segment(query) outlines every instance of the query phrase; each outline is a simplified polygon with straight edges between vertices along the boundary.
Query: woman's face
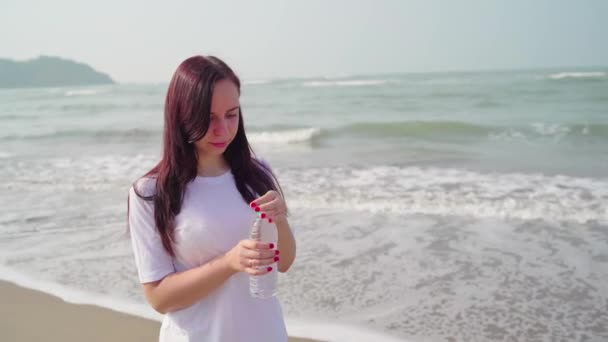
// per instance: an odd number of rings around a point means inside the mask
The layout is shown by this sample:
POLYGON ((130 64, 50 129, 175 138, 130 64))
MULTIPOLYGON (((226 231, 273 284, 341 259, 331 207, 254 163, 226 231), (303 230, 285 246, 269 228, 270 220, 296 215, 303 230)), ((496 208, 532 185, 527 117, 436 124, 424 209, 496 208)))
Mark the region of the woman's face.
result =
POLYGON ((212 155, 221 155, 232 141, 236 135, 238 129, 240 117, 240 110, 239 93, 238 89, 234 83, 228 80, 221 80, 216 83, 214 87, 211 108, 209 127, 206 134, 200 139, 194 143, 199 154, 212 155))

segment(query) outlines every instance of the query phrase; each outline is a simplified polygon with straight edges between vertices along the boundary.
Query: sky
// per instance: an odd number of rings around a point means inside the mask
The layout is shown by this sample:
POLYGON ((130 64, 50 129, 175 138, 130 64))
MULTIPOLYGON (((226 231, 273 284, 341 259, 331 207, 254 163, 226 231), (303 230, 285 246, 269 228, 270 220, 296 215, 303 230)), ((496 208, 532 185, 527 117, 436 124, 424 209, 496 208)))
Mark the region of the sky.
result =
POLYGON ((195 54, 214 55, 222 58, 245 80, 293 77, 325 77, 396 72, 420 72, 602 66, 608 66, 608 0, 459 0, 366 0, 291 0, 139 1, 111 0, 97 1, 67 0, 41 1, 19 0, 0 0, 0 58, 23 60, 43 55, 58 56, 87 63, 120 83, 167 83, 181 61, 195 54))

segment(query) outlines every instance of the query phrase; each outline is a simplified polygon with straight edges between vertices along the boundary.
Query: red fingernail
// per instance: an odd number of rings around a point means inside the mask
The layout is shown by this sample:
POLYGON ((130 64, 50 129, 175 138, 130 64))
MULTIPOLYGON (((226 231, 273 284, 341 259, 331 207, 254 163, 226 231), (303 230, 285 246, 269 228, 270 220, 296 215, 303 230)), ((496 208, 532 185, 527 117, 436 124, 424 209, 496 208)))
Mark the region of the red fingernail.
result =
POLYGON ((257 207, 256 203, 254 202, 253 201, 250 205, 252 209, 253 208, 257 207))
POLYGON ((279 261, 279 257, 275 257, 274 259, 275 263, 277 261, 279 261))
POLYGON ((255 212, 260 212, 261 209, 259 207, 255 207, 255 212))
POLYGON ((270 218, 268 219, 269 223, 272 223, 272 219, 270 218))
POLYGON ((274 248, 274 244, 272 243, 270 243, 269 246, 270 249, 273 249, 274 248))
POLYGON ((280 251, 279 250, 275 250, 275 255, 279 255, 280 253, 280 251))
POLYGON ((265 213, 261 213, 261 217, 262 219, 266 218, 266 214, 265 213))
POLYGON ((268 272, 272 271, 273 268, 272 267, 268 267, 267 270, 268 272))

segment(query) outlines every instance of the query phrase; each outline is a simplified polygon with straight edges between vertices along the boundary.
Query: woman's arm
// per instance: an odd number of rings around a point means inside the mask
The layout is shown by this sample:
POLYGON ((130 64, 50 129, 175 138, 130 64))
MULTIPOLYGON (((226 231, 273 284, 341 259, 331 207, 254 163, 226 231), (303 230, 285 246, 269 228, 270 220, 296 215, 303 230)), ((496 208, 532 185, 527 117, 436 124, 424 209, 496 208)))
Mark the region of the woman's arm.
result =
POLYGON ((143 284, 144 292, 146 299, 155 310, 163 314, 181 309, 189 306, 206 296, 221 285, 236 272, 228 264, 225 254, 203 265, 181 272, 173 273, 158 281, 149 283, 143 284))
POLYGON ((221 285, 234 274, 240 272, 245 272, 252 275, 262 275, 270 272, 275 261, 275 251, 270 244, 258 242, 253 240, 242 240, 227 253, 212 260, 200 266, 181 272, 173 273, 156 282, 145 283, 143 287, 146 298, 152 307, 157 311, 164 314, 185 308, 205 297, 221 285), (258 269, 257 266, 269 266, 266 268, 258 269))

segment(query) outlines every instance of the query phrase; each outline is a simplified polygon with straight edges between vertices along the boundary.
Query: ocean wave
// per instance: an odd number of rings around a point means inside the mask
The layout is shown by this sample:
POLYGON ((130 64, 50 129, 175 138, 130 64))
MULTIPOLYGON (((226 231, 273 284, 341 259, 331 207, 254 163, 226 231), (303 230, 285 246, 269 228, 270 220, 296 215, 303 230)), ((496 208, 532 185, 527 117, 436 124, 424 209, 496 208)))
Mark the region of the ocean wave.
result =
POLYGON ((469 123, 453 121, 404 121, 402 122, 380 122, 376 123, 372 122, 360 123, 353 124, 337 129, 336 132, 340 134, 358 134, 370 136, 392 136, 415 137, 433 137, 461 135, 462 136, 485 136, 492 132, 493 128, 469 123))
POLYGON ((289 144, 310 142, 321 135, 322 131, 321 128, 313 127, 311 128, 292 129, 286 130, 268 131, 248 133, 248 140, 254 143, 279 144, 289 144))
POLYGON ((99 139, 109 139, 118 138, 122 139, 127 138, 139 138, 137 139, 146 138, 160 137, 162 132, 154 130, 150 130, 137 128, 131 129, 121 129, 91 130, 83 129, 59 130, 37 131, 26 133, 16 133, 6 132, 6 135, 0 135, 0 141, 26 140, 66 139, 90 138, 99 139))
POLYGON ((77 90, 69 90, 64 92, 64 96, 87 96, 94 95, 102 93, 102 91, 98 89, 79 89, 77 90))
POLYGON ((244 80, 243 85, 262 85, 271 83, 271 80, 250 80, 249 81, 245 81, 244 80))
POLYGON ((515 174, 481 173, 457 169, 383 166, 359 169, 339 168, 327 168, 279 171, 291 200, 291 205, 297 208, 351 210, 375 213, 402 214, 416 214, 526 220, 560 221, 581 223, 594 222, 608 223, 608 213, 605 209, 605 204, 608 200, 608 180, 534 174, 515 174))
POLYGON ((330 134, 362 135, 376 137, 400 137, 440 139, 445 138, 489 138, 493 140, 556 138, 572 137, 577 138, 587 137, 608 138, 608 124, 600 123, 564 123, 534 122, 528 125, 496 126, 477 124, 455 121, 404 121, 402 122, 358 123, 345 126, 329 132, 330 134))
POLYGON ((27 121, 35 120, 40 118, 40 115, 30 114, 21 113, 19 114, 0 114, 0 120, 16 120, 14 121, 21 120, 29 120, 27 121))
POLYGON ((589 137, 604 139, 608 139, 608 124, 598 123, 572 123, 568 124, 562 123, 557 123, 535 122, 528 126, 516 127, 506 127, 501 129, 495 130, 488 135, 491 140, 506 141, 526 141, 524 142, 537 141, 543 139, 550 139, 553 141, 560 141, 566 138, 572 138, 577 139, 589 137))
MULTIPOLYGON (((328 167, 301 169, 277 169, 293 207, 365 211, 375 213, 447 215, 508 219, 586 222, 594 221, 608 223, 608 213, 604 207, 608 200, 608 179, 520 173, 482 173, 460 169, 427 167, 374 166, 370 167, 328 167)), ((157 161, 155 157, 147 155, 125 156, 106 155, 93 157, 69 158, 56 158, 25 163, 9 163, 2 167, 0 188, 31 190, 78 189, 104 189, 109 186, 107 179, 126 179, 131 181, 153 166, 157 161)))
POLYGON ((106 155, 90 157, 71 157, 43 159, 33 162, 5 163, 0 170, 0 179, 4 179, 0 184, 0 189, 35 191, 97 191, 110 189, 120 183, 129 184, 153 167, 158 162, 158 158, 150 155, 139 154, 130 156, 124 155, 106 155), (114 184, 107 180, 113 180, 114 184))
MULTIPOLYGON (((583 223, 594 221, 608 224, 608 212, 605 208, 608 198, 608 179, 520 173, 483 173, 459 169, 392 166, 375 166, 371 167, 328 167, 301 169, 276 169, 293 206, 298 208, 350 210, 393 214, 418 214, 508 219, 559 221, 583 223)), ((110 188, 109 179, 132 181, 155 164, 157 158, 147 155, 125 156, 106 156, 71 158, 55 158, 42 161, 5 164, 0 173, 0 188, 16 190, 92 190, 110 188)))
MULTIPOLYGON (((7 132, 4 136, 0 135, 0 141, 23 140, 71 139, 89 138, 105 140, 110 139, 149 139, 160 138, 162 134, 161 130, 134 128, 130 129, 111 129, 93 130, 87 129, 53 130, 23 133, 15 133, 7 132)), ((315 127, 309 128, 286 128, 277 130, 252 132, 247 133, 249 140, 254 143, 273 144, 290 144, 310 142, 321 135, 322 129, 315 127)))
POLYGON ((350 87, 371 86, 375 86, 387 84, 389 80, 379 79, 373 80, 327 80, 309 81, 302 83, 302 87, 350 87))
POLYGON ((606 72, 595 71, 593 72, 567 72, 555 73, 547 76, 548 78, 553 80, 572 79, 598 79, 606 77, 606 72))
MULTIPOLYGON (((360 122, 336 128, 324 129, 317 127, 274 127, 267 131, 262 128, 254 128, 248 132, 248 138, 252 143, 273 144, 294 144, 311 142, 320 139, 329 139, 340 136, 363 136, 381 139, 385 138, 398 137, 439 140, 448 139, 486 139, 502 141, 525 140, 530 141, 550 138, 558 141, 564 138, 591 138, 608 139, 608 124, 600 123, 557 123, 535 122, 525 126, 521 125, 507 126, 493 126, 454 121, 403 121, 401 122, 360 122)), ((161 130, 136 128, 129 129, 104 129, 96 130, 88 129, 42 130, 26 132, 3 132, 0 136, 0 141, 21 140, 39 140, 91 138, 98 139, 152 139, 159 138, 162 134, 161 130)))

